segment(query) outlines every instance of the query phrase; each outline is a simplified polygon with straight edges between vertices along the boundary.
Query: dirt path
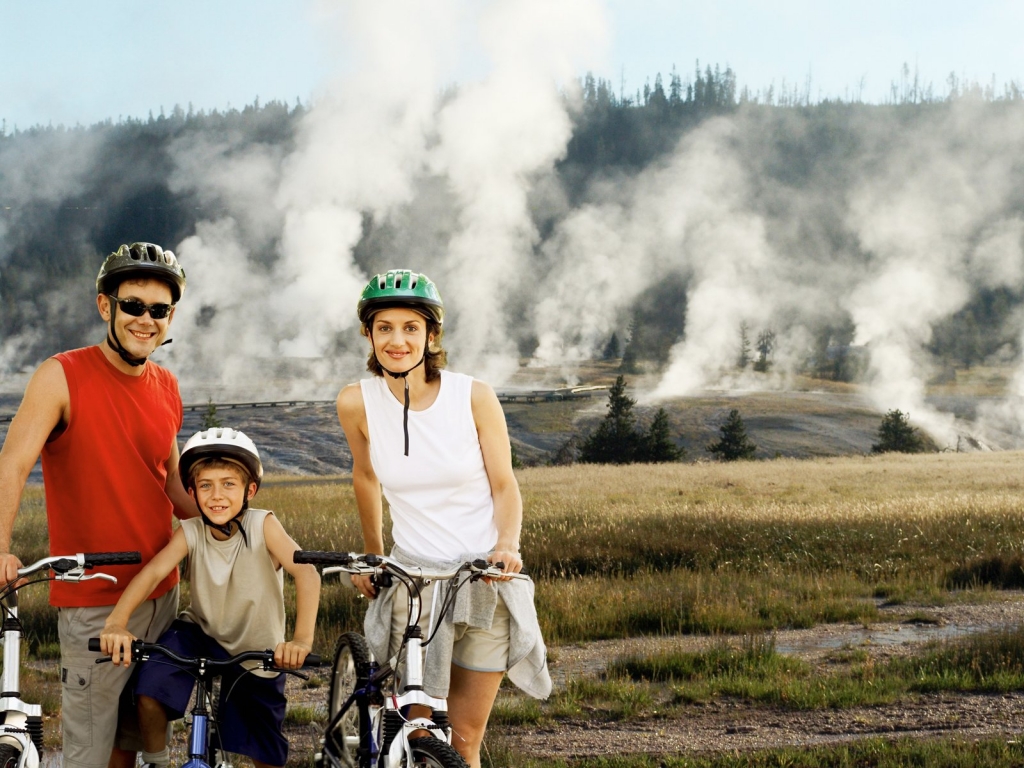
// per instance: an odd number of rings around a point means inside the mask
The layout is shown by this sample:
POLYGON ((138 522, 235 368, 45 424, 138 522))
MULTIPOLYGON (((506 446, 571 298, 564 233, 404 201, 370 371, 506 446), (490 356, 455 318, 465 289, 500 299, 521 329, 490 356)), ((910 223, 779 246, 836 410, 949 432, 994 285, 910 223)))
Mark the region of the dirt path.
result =
MULTIPOLYGON (((627 722, 561 721, 553 726, 531 730, 499 729, 494 736, 512 740, 517 751, 527 755, 558 757, 628 753, 718 752, 826 744, 878 736, 925 737, 956 734, 967 738, 1024 732, 1024 691, 1008 694, 924 695, 900 704, 824 711, 794 712, 724 699, 674 710, 672 714, 627 722)), ((903 607, 881 608, 883 620, 869 626, 844 624, 778 632, 775 637, 777 650, 823 666, 832 650, 848 647, 865 650, 878 660, 913 652, 930 640, 955 638, 976 632, 1009 627, 1024 623, 1024 594, 1008 594, 988 604, 921 608, 903 607)), ((719 641, 712 638, 685 636, 604 641, 553 649, 552 677, 559 686, 569 677, 602 675, 609 661, 623 654, 676 650, 697 651, 719 641)))
MULTIPOLYGON (((1024 733, 1024 691, 1008 694, 924 695, 900 704, 826 711, 794 712, 723 699, 673 710, 672 714, 625 722, 600 722, 583 718, 530 729, 493 728, 489 739, 504 740, 524 755, 559 757, 632 753, 717 752, 825 744, 878 736, 926 737, 955 734, 966 737, 1024 733)), ((929 640, 954 638, 977 632, 1024 624, 1024 593, 1002 593, 987 604, 934 607, 881 607, 882 620, 869 626, 848 624, 829 625, 775 633, 776 650, 825 666, 830 652, 847 646, 868 651, 876 661, 913 652, 929 640)), ((551 673, 556 686, 564 686, 567 678, 603 675, 609 661, 621 655, 671 649, 697 651, 721 640, 706 637, 680 636, 633 638, 551 648, 551 673)), ((288 726, 292 763, 305 762, 315 751, 320 732, 318 724, 288 726)), ((289 707, 323 711, 327 687, 309 688, 289 680, 289 707)), ((174 757, 184 759, 184 733, 175 734, 174 757)), ((60 752, 48 750, 43 763, 56 767, 60 752)))

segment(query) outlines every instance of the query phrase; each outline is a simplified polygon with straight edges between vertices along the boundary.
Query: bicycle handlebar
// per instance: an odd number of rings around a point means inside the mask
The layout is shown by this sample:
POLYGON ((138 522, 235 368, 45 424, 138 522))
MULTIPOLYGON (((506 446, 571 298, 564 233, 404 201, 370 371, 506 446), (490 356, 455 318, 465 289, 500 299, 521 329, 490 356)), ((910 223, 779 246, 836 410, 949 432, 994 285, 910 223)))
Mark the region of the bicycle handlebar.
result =
POLYGON ((482 559, 460 563, 446 570, 434 571, 427 568, 405 564, 384 555, 298 550, 293 555, 294 563, 322 565, 355 574, 368 574, 392 572, 418 579, 427 579, 437 581, 454 579, 459 573, 466 571, 478 577, 529 579, 525 572, 515 573, 502 572, 503 564, 499 563, 492 564, 482 559))
MULTIPOLYGON (((264 670, 294 673, 296 670, 288 670, 274 666, 274 651, 270 649, 259 651, 245 651, 225 659, 215 659, 200 657, 184 657, 158 643, 149 643, 136 639, 131 643, 131 656, 133 661, 146 661, 151 653, 160 653, 184 668, 202 668, 216 669, 232 666, 245 661, 260 661, 264 670)), ((302 667, 317 667, 324 665, 323 659, 317 654, 309 653, 302 667)), ((93 652, 101 652, 101 638, 89 638, 88 649, 93 652)), ((109 661, 109 657, 102 659, 98 659, 97 663, 109 661)))
POLYGON ((103 565, 122 565, 137 564, 141 562, 141 553, 137 551, 124 551, 122 552, 92 553, 80 553, 73 555, 54 556, 41 559, 18 570, 19 576, 24 577, 45 569, 50 569, 59 574, 66 573, 77 568, 91 568, 103 565))

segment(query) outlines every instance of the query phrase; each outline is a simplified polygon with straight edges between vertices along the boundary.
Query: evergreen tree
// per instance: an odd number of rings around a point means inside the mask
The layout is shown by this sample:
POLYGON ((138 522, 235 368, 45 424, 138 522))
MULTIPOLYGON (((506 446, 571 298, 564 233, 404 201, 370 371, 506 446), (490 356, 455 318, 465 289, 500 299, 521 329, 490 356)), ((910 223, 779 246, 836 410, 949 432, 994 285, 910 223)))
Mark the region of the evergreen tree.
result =
POLYGON ((925 450, 925 441, 915 428, 909 424, 909 414, 904 414, 898 409, 892 409, 884 416, 878 431, 879 442, 872 445, 872 453, 898 452, 905 453, 917 453, 925 450))
POLYGON ((204 431, 210 429, 222 427, 222 423, 217 416, 217 409, 210 396, 208 400, 207 410, 203 415, 201 421, 201 429, 204 431))
POLYGON ((513 469, 520 469, 525 466, 522 461, 518 456, 516 449, 515 444, 510 441, 511 457, 511 463, 513 469))
POLYGON ((613 332, 602 353, 602 359, 607 360, 618 359, 621 355, 621 346, 617 334, 613 332))
POLYGON ((706 450, 720 460, 725 461, 734 461, 740 459, 749 459, 753 457, 757 447, 747 436, 745 426, 737 409, 731 409, 726 421, 720 428, 721 436, 719 440, 706 446, 706 450))
POLYGON ((751 344, 749 336, 749 327, 744 320, 740 325, 739 338, 739 354, 737 360, 737 368, 741 369, 745 369, 749 363, 751 358, 751 344))
POLYGON ((593 433, 584 440, 579 450, 579 461, 590 463, 628 464, 637 461, 641 453, 643 433, 637 431, 636 418, 632 411, 636 401, 625 394, 626 385, 624 376, 619 375, 609 393, 608 414, 593 433))
POLYGON ((761 332, 758 336, 757 342, 758 358, 754 365, 754 370, 760 372, 766 372, 770 364, 769 358, 774 350, 776 337, 775 332, 769 328, 761 332))
POLYGON ((641 460, 650 463, 660 463, 681 461, 685 455, 685 450, 675 445, 671 439, 668 415, 664 408, 659 408, 649 427, 642 444, 641 460))

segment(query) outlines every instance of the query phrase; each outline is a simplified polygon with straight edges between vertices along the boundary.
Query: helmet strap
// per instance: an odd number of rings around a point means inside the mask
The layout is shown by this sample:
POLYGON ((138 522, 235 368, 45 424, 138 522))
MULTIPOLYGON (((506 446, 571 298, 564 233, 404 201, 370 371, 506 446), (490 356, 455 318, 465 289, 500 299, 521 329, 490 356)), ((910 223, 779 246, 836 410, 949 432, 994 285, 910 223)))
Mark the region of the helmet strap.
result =
MULTIPOLYGON (((404 390, 403 425, 405 446, 404 444, 404 455, 409 456, 409 442, 408 415, 410 407, 410 399, 409 386, 407 377, 409 373, 425 363, 426 355, 426 349, 419 362, 406 371, 398 373, 393 372, 385 367, 377 356, 376 351, 374 346, 374 356, 383 371, 394 379, 403 378, 404 390)), ((370 338, 372 344, 372 325, 370 331, 370 338)))
POLYGON ((207 517, 196 500, 196 506, 199 512, 204 525, 214 529, 229 537, 233 534, 233 529, 237 529, 246 545, 249 545, 246 533, 240 521, 241 516, 245 513, 248 507, 248 499, 246 499, 237 515, 222 525, 215 523, 207 517))
POLYGON ((117 337, 115 327, 115 320, 117 309, 117 302, 110 302, 110 318, 107 338, 106 341, 108 346, 117 353, 124 362, 133 367, 144 365, 147 361, 146 357, 138 358, 131 355, 123 346, 117 337))

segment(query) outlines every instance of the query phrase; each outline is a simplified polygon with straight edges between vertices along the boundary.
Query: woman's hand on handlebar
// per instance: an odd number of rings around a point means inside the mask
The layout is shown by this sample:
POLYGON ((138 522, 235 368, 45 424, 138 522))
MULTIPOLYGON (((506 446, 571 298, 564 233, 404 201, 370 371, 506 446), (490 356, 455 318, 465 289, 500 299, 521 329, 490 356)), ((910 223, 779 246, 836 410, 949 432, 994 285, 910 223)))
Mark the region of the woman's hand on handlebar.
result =
POLYGON ((111 657, 111 661, 115 666, 120 665, 126 667, 130 665, 132 654, 131 644, 136 638, 125 626, 114 624, 109 624, 104 627, 100 637, 100 648, 102 653, 111 657))
POLYGON ((282 669, 297 669, 301 667, 305 661, 307 656, 311 651, 310 645, 292 640, 291 641, 279 643, 276 647, 274 653, 274 662, 276 666, 282 669))
MULTIPOLYGON (((487 561, 493 564, 502 564, 502 569, 504 573, 518 573, 522 570, 523 564, 519 551, 497 549, 488 555, 487 561)), ((491 579, 485 578, 489 584, 491 579)), ((500 580, 508 580, 508 576, 506 578, 500 580)))
POLYGON ((372 581, 372 576, 369 574, 352 574, 350 578, 353 585, 361 594, 369 599, 374 599, 377 594, 376 589, 372 581))

